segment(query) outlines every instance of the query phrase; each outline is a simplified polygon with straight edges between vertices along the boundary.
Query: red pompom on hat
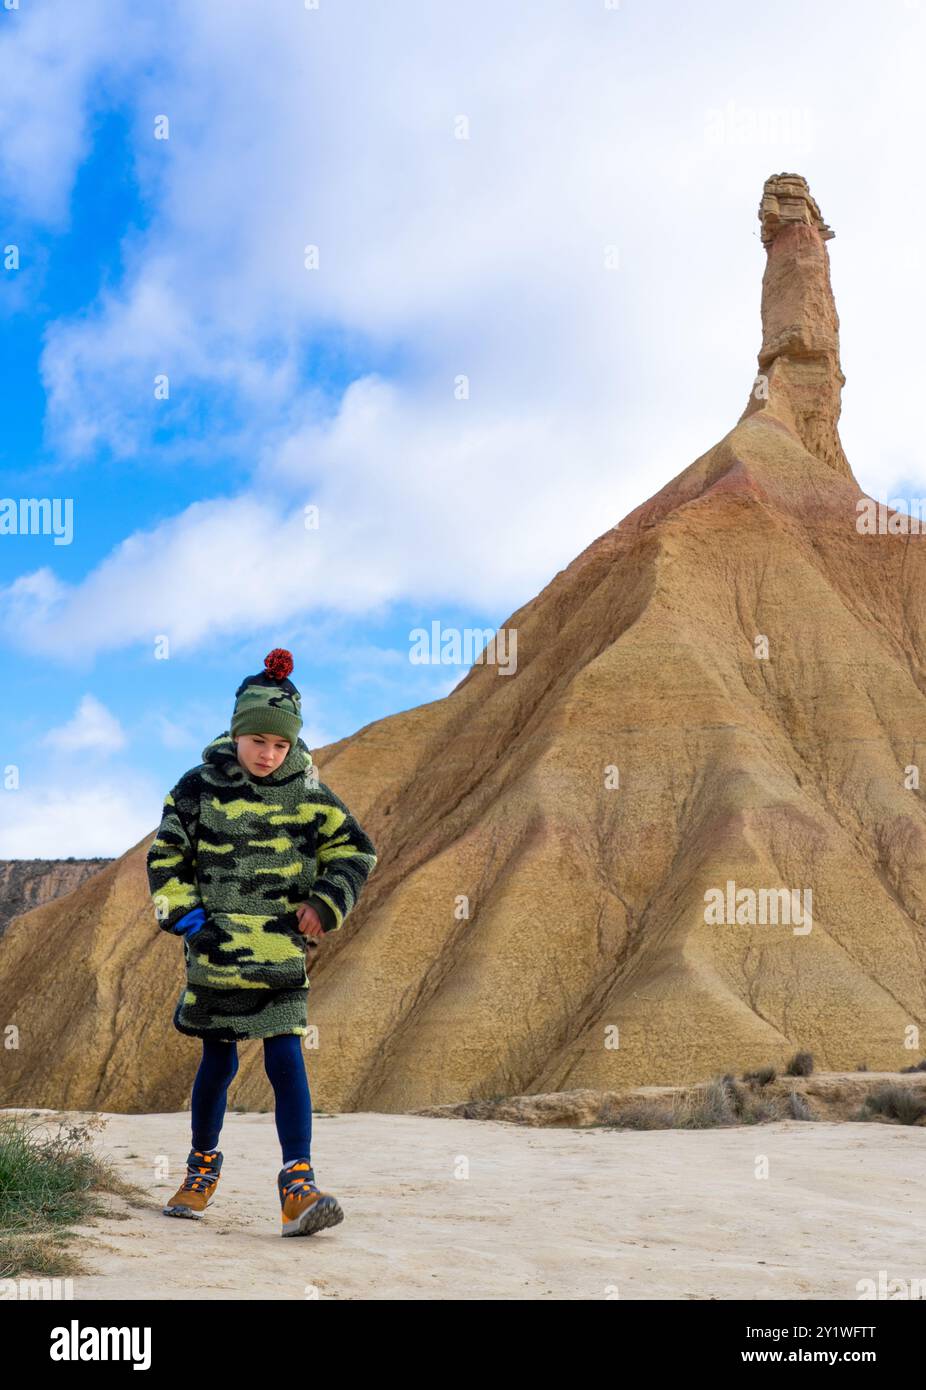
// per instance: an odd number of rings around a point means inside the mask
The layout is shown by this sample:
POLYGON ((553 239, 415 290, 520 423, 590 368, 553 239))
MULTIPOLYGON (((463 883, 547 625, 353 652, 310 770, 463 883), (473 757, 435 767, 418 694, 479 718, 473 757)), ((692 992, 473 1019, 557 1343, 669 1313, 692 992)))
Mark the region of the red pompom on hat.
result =
POLYGON ((287 649, 275 648, 264 658, 264 666, 267 674, 276 681, 281 681, 288 677, 293 670, 294 664, 292 655, 287 649))

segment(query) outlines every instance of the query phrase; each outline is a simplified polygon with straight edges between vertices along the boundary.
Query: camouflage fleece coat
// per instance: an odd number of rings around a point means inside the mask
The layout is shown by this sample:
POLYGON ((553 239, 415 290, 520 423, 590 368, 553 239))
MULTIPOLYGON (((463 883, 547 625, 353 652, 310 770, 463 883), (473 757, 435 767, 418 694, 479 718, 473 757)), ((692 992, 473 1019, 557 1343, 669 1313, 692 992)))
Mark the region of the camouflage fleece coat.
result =
POLYGON ((183 938, 187 980, 174 1012, 173 1024, 180 1032, 198 1037, 234 1040, 307 1032, 306 938, 298 929, 295 907, 306 900, 316 908, 326 931, 339 928, 357 901, 365 880, 377 862, 374 846, 341 800, 317 776, 309 750, 299 737, 280 766, 264 778, 253 777, 238 761, 235 744, 227 730, 205 746, 202 763, 184 774, 165 798, 161 823, 147 855, 148 883, 160 929, 183 938))

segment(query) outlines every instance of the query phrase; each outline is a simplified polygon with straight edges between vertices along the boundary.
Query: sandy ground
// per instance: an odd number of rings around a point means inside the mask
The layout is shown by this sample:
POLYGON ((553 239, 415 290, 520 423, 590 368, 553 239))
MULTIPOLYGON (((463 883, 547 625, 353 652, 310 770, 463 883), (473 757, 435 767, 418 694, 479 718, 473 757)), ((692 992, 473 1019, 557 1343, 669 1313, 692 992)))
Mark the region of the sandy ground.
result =
MULTIPOLYGON (((272 1114, 227 1114, 221 1142, 225 1164, 214 1204, 201 1222, 166 1218, 159 1209, 179 1183, 189 1143, 189 1113, 111 1116, 95 1140, 97 1151, 151 1196, 149 1208, 133 1208, 121 1198, 106 1197, 115 1215, 75 1229, 83 1238, 71 1246, 92 1272, 74 1277, 74 1299, 308 1299, 606 1299, 859 1299, 859 1279, 926 1279, 926 1129, 876 1124, 787 1122, 723 1130, 646 1132, 527 1128, 513 1124, 373 1113, 314 1115, 313 1156, 319 1186, 337 1194, 346 1215, 342 1224, 308 1238, 281 1239, 275 1182, 280 1156, 272 1114), (156 1166, 165 1155, 171 1163, 169 1181, 156 1166), (769 1177, 755 1176, 764 1156, 769 1177)), ((82 1118, 81 1112, 19 1111, 46 1120, 82 1118)))

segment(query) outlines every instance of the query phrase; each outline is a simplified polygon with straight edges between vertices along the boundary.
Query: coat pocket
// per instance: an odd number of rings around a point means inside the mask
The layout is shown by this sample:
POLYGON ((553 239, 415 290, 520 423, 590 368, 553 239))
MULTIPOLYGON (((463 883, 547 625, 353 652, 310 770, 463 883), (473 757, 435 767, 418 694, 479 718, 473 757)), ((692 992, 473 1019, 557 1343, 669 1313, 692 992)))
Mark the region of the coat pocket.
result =
POLYGON ((259 987, 287 989, 302 988, 307 984, 304 939, 298 928, 294 912, 270 915, 250 913, 210 912, 201 929, 188 940, 187 972, 189 984, 228 989, 259 987))

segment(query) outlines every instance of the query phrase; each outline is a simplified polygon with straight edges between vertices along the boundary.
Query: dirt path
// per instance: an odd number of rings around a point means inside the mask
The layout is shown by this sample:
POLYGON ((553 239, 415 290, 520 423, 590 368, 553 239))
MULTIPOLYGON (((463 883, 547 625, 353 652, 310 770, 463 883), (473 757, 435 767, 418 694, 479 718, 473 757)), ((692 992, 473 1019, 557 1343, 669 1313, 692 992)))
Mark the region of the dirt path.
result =
MULTIPOLYGON (((346 1213, 342 1225, 305 1239, 281 1240, 275 1182, 280 1157, 272 1114, 227 1114, 222 1140, 225 1166, 215 1202, 201 1222, 165 1218, 159 1208, 178 1185, 189 1143, 189 1114, 108 1115, 95 1147, 127 1178, 150 1192, 151 1208, 132 1208, 120 1198, 107 1198, 115 1215, 83 1228, 82 1256, 91 1273, 74 1277, 75 1299, 428 1298, 706 1299, 857 1298, 860 1278, 926 1280, 926 1129, 877 1124, 788 1122, 723 1130, 649 1132, 537 1129, 502 1123, 366 1113, 313 1117, 313 1156, 319 1185, 336 1193, 346 1213), (171 1163, 169 1180, 155 1166, 165 1154, 171 1163), (768 1159, 768 1178, 755 1176, 762 1155, 768 1159)), ((21 1111, 25 1115, 77 1119, 81 1112, 21 1111)))

